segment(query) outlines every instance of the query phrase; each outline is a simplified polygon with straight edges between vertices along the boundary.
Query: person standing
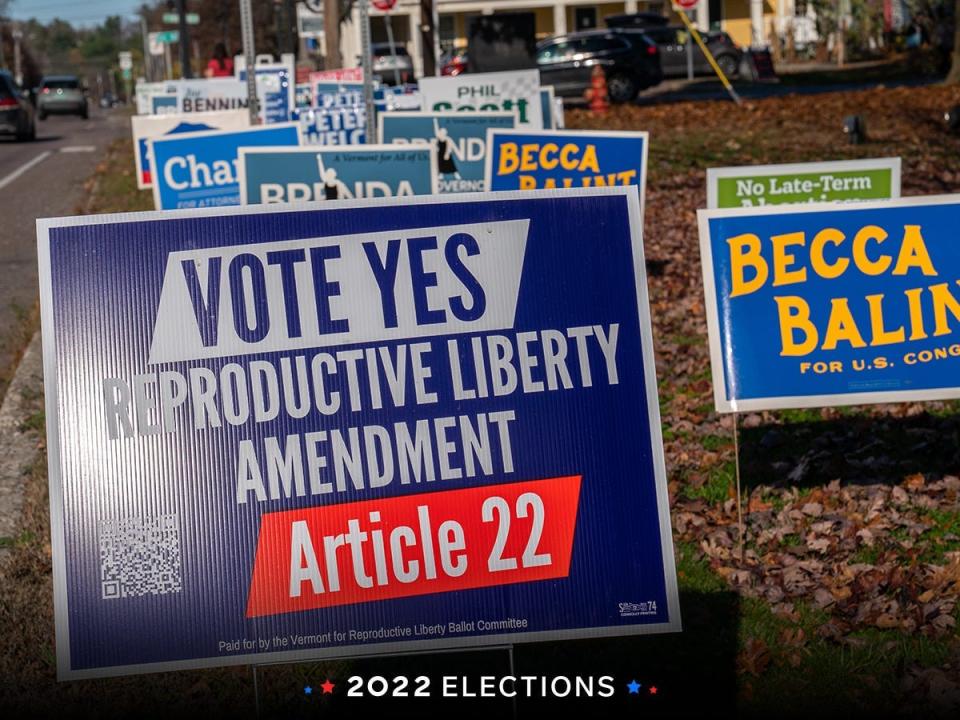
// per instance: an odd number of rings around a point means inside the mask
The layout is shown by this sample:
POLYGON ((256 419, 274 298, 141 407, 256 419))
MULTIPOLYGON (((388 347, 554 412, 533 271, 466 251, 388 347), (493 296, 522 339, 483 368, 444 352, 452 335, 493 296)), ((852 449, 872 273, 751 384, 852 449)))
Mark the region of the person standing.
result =
POLYGON ((205 77, 209 78, 222 77, 232 77, 234 74, 234 63, 227 51, 224 43, 218 42, 215 46, 213 54, 213 58, 209 61, 205 70, 205 77))

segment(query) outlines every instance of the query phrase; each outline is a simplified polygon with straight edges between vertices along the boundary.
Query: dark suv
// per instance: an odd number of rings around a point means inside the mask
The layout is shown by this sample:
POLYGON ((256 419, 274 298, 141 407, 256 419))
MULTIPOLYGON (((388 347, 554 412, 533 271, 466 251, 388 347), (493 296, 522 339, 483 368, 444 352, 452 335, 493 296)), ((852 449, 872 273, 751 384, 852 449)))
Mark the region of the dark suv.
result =
POLYGON ((592 70, 599 65, 605 72, 610 100, 617 103, 629 102, 635 99, 640 90, 658 84, 662 79, 659 50, 654 42, 648 38, 644 30, 612 29, 577 32, 555 37, 541 42, 537 46, 537 61, 543 85, 553 85, 556 95, 568 97, 581 96, 590 85, 592 70))
MULTIPOLYGON (((687 42, 689 34, 685 26, 667 26, 665 27, 647 28, 643 31, 656 43, 660 50, 663 74, 667 77, 687 77, 687 42)), ((742 52, 726 32, 705 32, 700 35, 708 49, 725 75, 731 78, 737 74, 742 52)), ((690 37, 690 46, 693 57, 694 74, 712 74, 713 70, 698 44, 690 37)))
POLYGON ((35 115, 33 105, 28 95, 16 83, 13 78, 8 72, 0 70, 0 135, 13 135, 18 140, 33 140, 36 134, 35 115))

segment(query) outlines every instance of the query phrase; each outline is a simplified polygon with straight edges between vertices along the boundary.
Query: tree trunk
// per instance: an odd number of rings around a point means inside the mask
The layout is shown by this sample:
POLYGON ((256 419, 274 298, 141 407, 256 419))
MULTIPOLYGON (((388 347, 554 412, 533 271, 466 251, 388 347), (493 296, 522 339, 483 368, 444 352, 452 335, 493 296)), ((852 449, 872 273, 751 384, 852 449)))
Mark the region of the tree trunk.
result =
POLYGON ((340 69, 342 64, 340 48, 340 5, 338 0, 325 0, 324 5, 325 62, 324 70, 340 69))
POLYGON ((954 40, 952 54, 951 68, 946 78, 945 82, 949 84, 960 84, 960 0, 955 0, 954 23, 954 40))

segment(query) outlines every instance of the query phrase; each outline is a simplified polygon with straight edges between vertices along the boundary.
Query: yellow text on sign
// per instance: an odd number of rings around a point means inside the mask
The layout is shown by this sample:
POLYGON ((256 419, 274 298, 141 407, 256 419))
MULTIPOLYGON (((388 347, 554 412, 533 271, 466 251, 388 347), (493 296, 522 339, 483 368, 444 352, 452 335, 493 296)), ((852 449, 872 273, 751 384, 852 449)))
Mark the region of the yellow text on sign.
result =
MULTIPOLYGON (((884 275, 903 276, 913 273, 934 278, 938 276, 919 225, 904 225, 898 244, 884 228, 866 224, 850 237, 835 228, 824 228, 809 238, 805 232, 787 233, 770 237, 771 258, 763 257, 761 237, 748 232, 726 240, 730 252, 731 298, 749 295, 769 284, 774 288, 802 284, 812 275, 832 281, 850 273, 871 277, 884 275)), ((950 286, 956 283, 944 282, 903 290, 899 298, 877 292, 861 298, 833 297, 826 318, 815 317, 808 300, 798 295, 781 294, 774 297, 780 326, 781 356, 804 356, 818 349, 830 351, 845 343, 852 348, 874 347, 924 339, 954 333, 950 320, 960 321, 960 302, 950 286), (907 323, 891 326, 886 321, 892 302, 906 310, 907 323)))
MULTIPOLYGON (((595 174, 578 177, 550 177, 543 179, 542 188, 598 187, 635 184, 637 180, 637 169, 601 174, 595 144, 580 145, 573 143, 528 143, 504 142, 501 146, 497 174, 502 175, 536 172, 541 170, 583 173, 591 172, 595 174)), ((536 177, 529 175, 519 175, 519 189, 534 189, 538 187, 536 177)))

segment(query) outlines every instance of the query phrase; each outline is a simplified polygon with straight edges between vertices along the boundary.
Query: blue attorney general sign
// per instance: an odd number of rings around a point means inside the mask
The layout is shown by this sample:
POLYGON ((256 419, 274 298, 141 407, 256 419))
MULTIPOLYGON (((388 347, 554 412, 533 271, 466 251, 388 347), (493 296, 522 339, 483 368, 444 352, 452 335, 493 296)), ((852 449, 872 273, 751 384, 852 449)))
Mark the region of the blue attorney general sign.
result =
POLYGON ((435 193, 437 188, 436 151, 432 146, 397 145, 374 145, 289 148, 249 148, 240 150, 240 174, 241 204, 248 204, 386 197, 405 197, 435 193))
POLYGON ((700 237, 716 409, 729 411, 960 398, 960 248, 955 239, 960 218, 960 195, 847 204, 824 204, 700 211, 700 237))
POLYGON ((384 143, 424 144, 433 143, 437 149, 437 165, 440 193, 484 191, 485 187, 484 177, 487 129, 513 129, 516 117, 513 112, 407 112, 397 111, 377 114, 380 140, 384 143))
POLYGON ((489 190, 540 189, 639 185, 641 201, 644 197, 648 138, 647 132, 589 131, 556 130, 552 131, 490 130, 488 134, 488 148, 485 176, 489 190))
POLYGON ((301 143, 298 123, 284 123, 229 131, 209 131, 174 135, 149 140, 155 175, 152 179, 155 205, 158 210, 181 209, 234 205, 241 203, 237 169, 239 148, 263 146, 297 146, 301 143))
POLYGON ((260 206, 42 220, 38 224, 50 478, 52 545, 58 673, 64 679, 188 668, 679 630, 679 617, 637 193, 635 188, 356 200, 303 208, 260 206))

